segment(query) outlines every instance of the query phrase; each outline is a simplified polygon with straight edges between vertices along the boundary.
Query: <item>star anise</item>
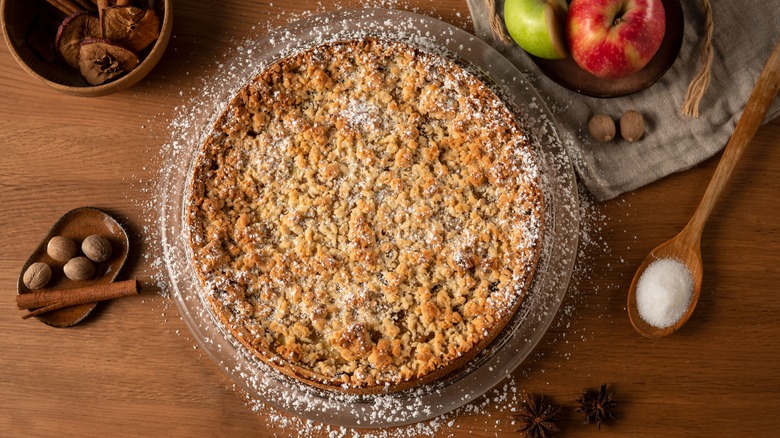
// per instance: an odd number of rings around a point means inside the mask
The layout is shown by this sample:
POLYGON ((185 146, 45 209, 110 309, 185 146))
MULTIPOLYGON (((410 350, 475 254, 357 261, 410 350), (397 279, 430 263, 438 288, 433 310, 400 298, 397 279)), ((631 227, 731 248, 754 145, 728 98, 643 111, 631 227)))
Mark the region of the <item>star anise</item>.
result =
POLYGON ((559 406, 544 402, 544 395, 537 399, 533 398, 529 395, 525 404, 519 414, 514 415, 513 418, 520 423, 520 427, 515 431, 522 432, 529 438, 546 438, 551 436, 556 432, 562 431, 555 423, 558 421, 555 417, 560 410, 559 406))
POLYGON ((613 400, 614 392, 606 393, 606 384, 602 384, 598 392, 592 391, 585 391, 577 401, 581 406, 575 410, 584 413, 585 417, 585 424, 594 421, 600 431, 601 424, 607 420, 616 418, 614 411, 619 402, 613 400))

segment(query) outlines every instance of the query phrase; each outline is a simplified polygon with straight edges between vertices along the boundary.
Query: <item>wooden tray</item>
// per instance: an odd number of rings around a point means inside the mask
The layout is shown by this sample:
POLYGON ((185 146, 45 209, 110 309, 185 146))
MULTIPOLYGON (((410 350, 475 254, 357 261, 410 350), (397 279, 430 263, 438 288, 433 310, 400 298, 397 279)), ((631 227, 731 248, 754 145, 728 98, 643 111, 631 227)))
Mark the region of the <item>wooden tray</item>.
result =
MULTIPOLYGON (((31 264, 37 262, 47 263, 52 268, 52 277, 46 288, 39 290, 63 290, 97 284, 111 283, 117 277, 127 258, 129 250, 129 239, 126 231, 114 218, 101 210, 90 207, 82 207, 67 212, 55 223, 33 252, 22 268, 17 285, 17 294, 32 292, 23 282, 23 274, 31 264), (62 268, 65 263, 57 261, 48 256, 46 249, 48 243, 51 238, 59 235, 73 239, 79 248, 83 239, 92 234, 97 234, 107 238, 112 246, 112 257, 105 262, 96 263, 96 273, 92 280, 76 281, 68 279, 63 273, 62 268)), ((94 310, 98 303, 89 303, 55 310, 36 316, 38 320, 54 327, 70 327, 80 322, 94 310)))

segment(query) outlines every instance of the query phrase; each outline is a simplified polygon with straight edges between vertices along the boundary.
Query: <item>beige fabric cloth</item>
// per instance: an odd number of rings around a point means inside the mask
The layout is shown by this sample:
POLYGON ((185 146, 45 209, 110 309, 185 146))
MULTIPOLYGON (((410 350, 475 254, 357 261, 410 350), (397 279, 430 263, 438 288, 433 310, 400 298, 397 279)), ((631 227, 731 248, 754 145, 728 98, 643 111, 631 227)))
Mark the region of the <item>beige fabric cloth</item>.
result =
MULTIPOLYGON (((685 19, 684 39, 681 51, 672 67, 659 81, 645 90, 625 97, 601 99, 584 96, 563 88, 543 75, 519 46, 499 42, 490 32, 488 0, 467 0, 474 23, 476 35, 500 51, 522 71, 535 86, 557 118, 560 134, 580 178, 591 193, 600 200, 609 199, 657 180, 672 173, 687 169, 714 155, 726 145, 759 74, 772 49, 780 40, 780 0, 711 1, 715 25, 713 38, 714 58, 710 85, 700 105, 700 118, 693 119, 682 116, 680 109, 689 83, 699 69, 700 37, 704 31, 704 14, 699 0, 681 0, 685 19), (606 143, 596 143, 589 138, 586 125, 589 118, 599 112, 608 114, 617 120, 624 111, 632 108, 643 114, 647 125, 646 137, 633 144, 619 139, 606 143)), ((766 121, 780 115, 780 98, 769 109, 766 121)), ((496 6, 503 20, 503 0, 495 0, 496 6)))

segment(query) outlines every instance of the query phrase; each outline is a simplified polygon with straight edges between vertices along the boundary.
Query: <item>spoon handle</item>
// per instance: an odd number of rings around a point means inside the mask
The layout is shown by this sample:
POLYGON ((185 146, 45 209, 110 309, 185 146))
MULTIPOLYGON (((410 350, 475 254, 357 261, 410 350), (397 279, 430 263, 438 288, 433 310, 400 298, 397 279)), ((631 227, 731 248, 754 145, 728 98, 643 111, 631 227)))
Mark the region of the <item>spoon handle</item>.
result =
POLYGON ((700 238, 701 233, 718 197, 732 173, 745 148, 750 142, 764 118, 770 105, 780 89, 780 42, 775 47, 760 74, 744 109, 740 117, 707 189, 697 209, 686 228, 691 239, 697 242, 700 238))

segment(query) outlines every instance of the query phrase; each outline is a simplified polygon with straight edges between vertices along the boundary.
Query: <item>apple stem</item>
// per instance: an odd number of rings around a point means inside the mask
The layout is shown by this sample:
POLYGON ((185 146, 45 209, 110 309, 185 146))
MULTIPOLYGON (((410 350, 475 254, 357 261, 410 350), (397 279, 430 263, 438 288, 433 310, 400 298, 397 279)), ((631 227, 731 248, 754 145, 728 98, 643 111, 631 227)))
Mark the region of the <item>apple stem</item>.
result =
POLYGON ((613 21, 613 26, 617 26, 618 25, 622 22, 622 18, 625 14, 626 12, 625 7, 621 7, 617 12, 613 21))

